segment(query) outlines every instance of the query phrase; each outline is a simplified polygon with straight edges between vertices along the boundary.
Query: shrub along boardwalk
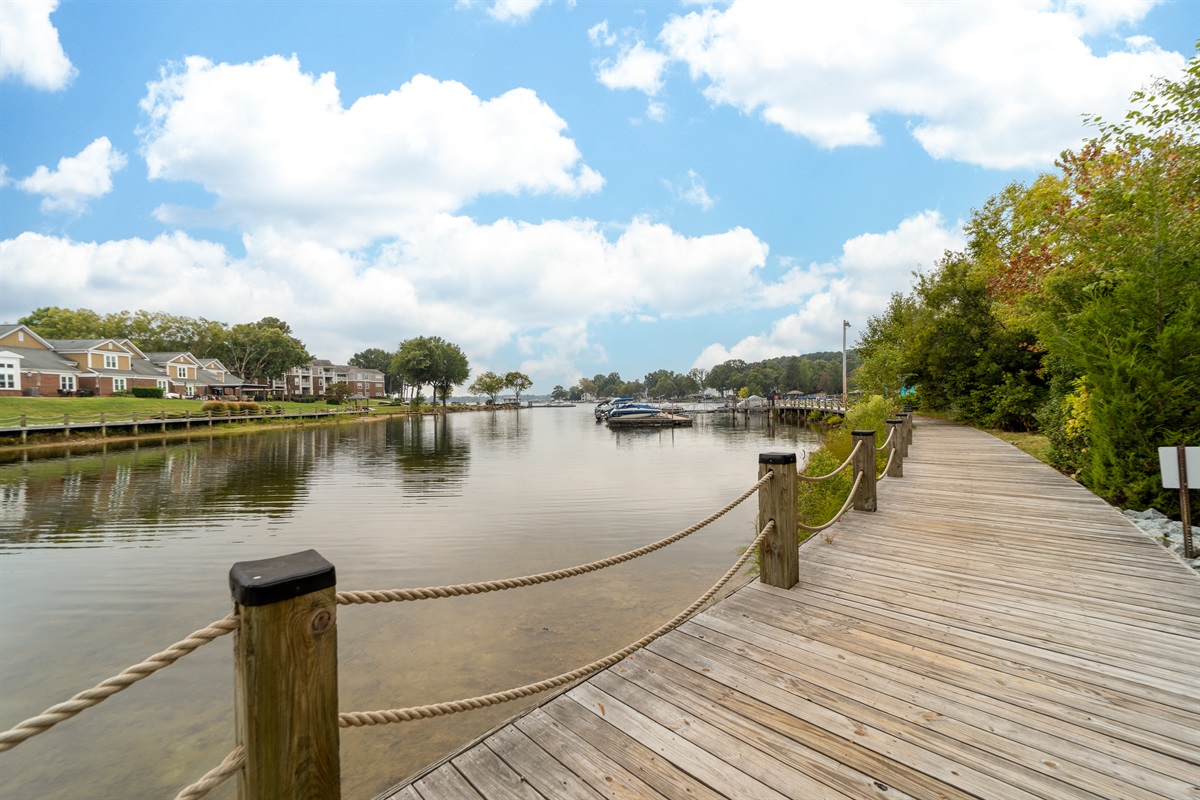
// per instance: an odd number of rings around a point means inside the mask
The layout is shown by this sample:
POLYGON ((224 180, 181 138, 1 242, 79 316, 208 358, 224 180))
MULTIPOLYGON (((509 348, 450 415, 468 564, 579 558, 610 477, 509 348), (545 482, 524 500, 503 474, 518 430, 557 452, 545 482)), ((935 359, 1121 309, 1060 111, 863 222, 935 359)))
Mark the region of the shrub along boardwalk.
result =
POLYGON ((802 546, 800 583, 789 591, 752 583, 640 652, 527 714, 386 797, 401 800, 448 798, 1046 798, 1200 798, 1200 578, 1087 490, 998 439, 968 428, 921 418, 902 478, 882 482, 877 513, 855 513, 802 546))

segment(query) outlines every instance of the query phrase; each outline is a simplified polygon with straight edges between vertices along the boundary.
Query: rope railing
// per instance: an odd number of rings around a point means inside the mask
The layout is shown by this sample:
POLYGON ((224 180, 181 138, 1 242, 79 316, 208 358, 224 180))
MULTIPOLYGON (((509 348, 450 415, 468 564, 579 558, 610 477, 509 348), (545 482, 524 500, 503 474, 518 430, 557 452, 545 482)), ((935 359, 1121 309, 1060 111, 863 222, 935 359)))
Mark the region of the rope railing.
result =
POLYGON ((181 790, 173 800, 198 800, 203 797, 226 780, 236 774, 245 764, 245 753, 243 747, 239 745, 225 757, 222 763, 208 772, 197 781, 181 790))
POLYGON ((721 590, 744 565, 765 537, 774 530, 775 523, 772 519, 758 534, 754 540, 723 576, 706 592, 684 610, 652 632, 624 648, 582 667, 539 682, 496 693, 461 700, 407 708, 364 712, 346 712, 339 714, 339 727, 361 727, 432 718, 495 705, 540 693, 591 676, 643 648, 680 625, 721 590))
POLYGON ((239 622, 237 615, 232 614, 194 632, 184 639, 111 677, 63 702, 50 707, 37 716, 25 720, 0 734, 0 752, 10 750, 24 741, 85 710, 92 707, 137 682, 170 665, 201 646, 238 628, 239 622))
POLYGON ((841 509, 827 522, 819 526, 810 526, 797 522, 798 527, 803 530, 814 533, 822 531, 830 527, 842 518, 851 506, 857 494, 863 479, 864 473, 859 472, 846 500, 841 509))
POLYGON ((895 435, 895 428, 892 428, 889 432, 884 442, 879 446, 875 448, 876 452, 881 452, 887 448, 892 441, 895 435))
POLYGON ((705 527, 726 514, 754 494, 772 478, 773 473, 768 472, 741 495, 722 508, 695 524, 657 542, 611 557, 567 568, 527 576, 480 582, 433 587, 404 589, 338 592, 337 601, 339 605, 383 603, 442 598, 499 591, 536 585, 555 581, 595 571, 626 562, 653 552, 681 540, 705 527))
MULTIPOLYGON (((876 481, 881 481, 888 476, 894 461, 899 451, 893 448, 889 453, 888 459, 884 466, 882 471, 876 477, 876 481)), ((889 436, 889 442, 896 429, 893 427, 892 432, 889 436)))
POLYGON ((862 445, 861 441, 856 444, 847 458, 842 464, 826 475, 820 476, 810 476, 799 474, 798 479, 805 482, 819 482, 831 479, 847 468, 852 462, 862 445))

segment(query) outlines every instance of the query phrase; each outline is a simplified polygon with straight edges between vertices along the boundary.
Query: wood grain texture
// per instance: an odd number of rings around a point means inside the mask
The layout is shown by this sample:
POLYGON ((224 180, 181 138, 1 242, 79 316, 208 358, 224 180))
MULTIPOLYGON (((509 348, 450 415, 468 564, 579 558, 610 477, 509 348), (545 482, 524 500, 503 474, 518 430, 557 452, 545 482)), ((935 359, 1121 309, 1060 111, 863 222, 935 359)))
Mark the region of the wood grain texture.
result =
MULTIPOLYGON (((902 476, 879 483, 875 513, 850 513, 824 537, 812 537, 800 548, 799 583, 789 590, 753 582, 630 658, 520 718, 479 745, 511 772, 514 765, 540 797, 589 796, 676 798, 968 798, 1200 800, 1200 578, 1099 498, 1003 441, 961 426, 918 417, 902 476)), ((422 780, 461 763, 456 758, 422 780)))

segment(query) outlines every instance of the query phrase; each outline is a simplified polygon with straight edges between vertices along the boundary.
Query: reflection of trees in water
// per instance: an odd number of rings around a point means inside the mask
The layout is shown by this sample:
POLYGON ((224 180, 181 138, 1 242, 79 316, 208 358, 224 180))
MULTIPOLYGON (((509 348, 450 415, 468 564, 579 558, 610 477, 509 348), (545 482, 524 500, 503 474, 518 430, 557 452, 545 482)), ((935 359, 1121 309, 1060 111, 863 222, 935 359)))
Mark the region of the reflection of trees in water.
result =
POLYGON ((476 438, 472 444, 485 452, 526 453, 530 445, 532 426, 528 420, 528 415, 537 412, 517 409, 506 409, 482 413, 487 417, 483 424, 476 427, 476 438))
POLYGON ((87 534, 101 534, 106 538, 146 541, 171 530, 194 527, 226 516, 246 514, 287 515, 303 491, 306 478, 319 461, 330 457, 337 429, 317 428, 291 432, 260 433, 245 437, 212 439, 182 444, 146 444, 136 441, 119 446, 109 446, 83 456, 29 461, 0 467, 0 541, 13 543, 37 540, 45 545, 60 538, 64 546, 87 545, 87 534))
POLYGON ((438 497, 460 496, 470 460, 470 433, 452 423, 448 414, 434 417, 411 416, 387 424, 389 446, 394 456, 393 464, 397 467, 400 487, 405 496, 417 502, 422 502, 438 497))

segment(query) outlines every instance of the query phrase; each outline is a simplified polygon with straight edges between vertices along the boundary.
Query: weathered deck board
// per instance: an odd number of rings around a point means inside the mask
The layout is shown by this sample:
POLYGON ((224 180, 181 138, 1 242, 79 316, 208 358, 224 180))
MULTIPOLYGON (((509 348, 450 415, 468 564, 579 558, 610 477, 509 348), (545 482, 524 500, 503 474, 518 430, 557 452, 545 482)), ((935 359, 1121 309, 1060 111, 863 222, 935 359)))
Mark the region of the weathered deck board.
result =
POLYGON ((921 418, 902 477, 879 484, 879 512, 850 514, 836 527, 802 546, 800 584, 789 591, 752 583, 630 658, 554 699, 386 797, 393 800, 452 797, 629 798, 1057 798, 1200 799, 1200 578, 1085 489, 996 438, 967 428, 921 418))

